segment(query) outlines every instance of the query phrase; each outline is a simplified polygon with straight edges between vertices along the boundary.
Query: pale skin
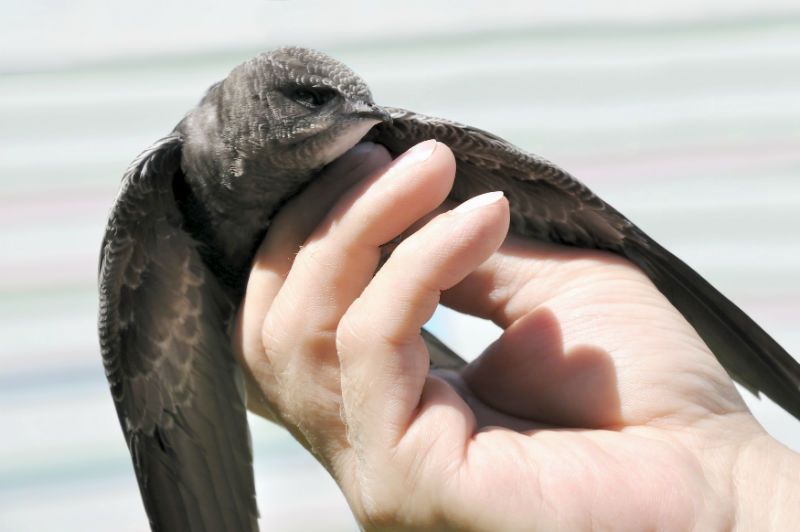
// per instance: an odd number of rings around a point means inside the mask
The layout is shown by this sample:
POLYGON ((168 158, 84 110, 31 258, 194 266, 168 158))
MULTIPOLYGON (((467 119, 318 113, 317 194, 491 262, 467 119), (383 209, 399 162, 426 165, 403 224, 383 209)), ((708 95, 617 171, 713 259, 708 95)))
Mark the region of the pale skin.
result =
POLYGON ((285 426, 331 472, 363 529, 554 530, 791 530, 800 516, 800 457, 767 435, 746 408, 728 376, 690 326, 634 265, 607 253, 572 249, 507 237, 510 208, 501 195, 486 195, 457 210, 443 203, 452 185, 456 163, 447 147, 429 140, 393 162, 383 148, 367 144, 350 151, 280 212, 256 257, 234 335, 236 350, 248 371, 249 408, 285 426), (493 321, 504 330, 502 337, 461 373, 431 372, 419 330, 439 303, 493 321), (376 274, 384 244, 401 235, 405 237, 376 274))

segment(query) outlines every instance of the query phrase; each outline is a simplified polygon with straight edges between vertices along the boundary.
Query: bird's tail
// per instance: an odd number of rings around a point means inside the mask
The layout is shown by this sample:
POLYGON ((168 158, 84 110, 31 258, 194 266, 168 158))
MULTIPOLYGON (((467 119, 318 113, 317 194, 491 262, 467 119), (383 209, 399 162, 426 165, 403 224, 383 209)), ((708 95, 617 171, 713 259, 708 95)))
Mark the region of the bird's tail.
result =
POLYGON ((755 394, 762 392, 800 420, 800 364, 746 314, 687 265, 651 239, 642 234, 642 238, 626 239, 622 253, 646 272, 657 287, 693 326, 733 379, 755 394))

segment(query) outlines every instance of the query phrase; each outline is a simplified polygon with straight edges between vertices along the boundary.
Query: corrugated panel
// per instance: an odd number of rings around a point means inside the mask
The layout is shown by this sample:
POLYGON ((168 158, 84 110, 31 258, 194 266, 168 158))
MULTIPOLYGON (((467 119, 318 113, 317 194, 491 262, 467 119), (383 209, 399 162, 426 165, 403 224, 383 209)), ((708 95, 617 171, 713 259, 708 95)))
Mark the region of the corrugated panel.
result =
MULTIPOLYGON (((452 118, 493 131, 564 166, 695 267, 755 317, 792 352, 800 352, 800 74, 800 19, 784 16, 729 18, 721 22, 687 5, 667 22, 638 19, 624 21, 560 18, 515 20, 512 13, 481 26, 479 20, 443 36, 427 25, 414 36, 346 41, 331 29, 326 50, 353 66, 370 82, 378 101, 452 118)), ((168 131, 211 83, 257 49, 111 61, 0 76, 0 390, 3 436, 0 440, 0 530, 141 530, 146 526, 128 457, 102 374, 95 333, 95 282, 97 253, 104 222, 125 166, 142 149, 168 131)), ((263 421, 253 420, 260 506, 264 520, 280 530, 353 529, 351 517, 333 482, 289 437, 263 421)), ((755 401, 754 409, 772 432, 799 450, 798 423, 755 401)), ((442 313, 434 324, 463 352, 474 352, 488 341, 453 330, 454 317, 442 313)))

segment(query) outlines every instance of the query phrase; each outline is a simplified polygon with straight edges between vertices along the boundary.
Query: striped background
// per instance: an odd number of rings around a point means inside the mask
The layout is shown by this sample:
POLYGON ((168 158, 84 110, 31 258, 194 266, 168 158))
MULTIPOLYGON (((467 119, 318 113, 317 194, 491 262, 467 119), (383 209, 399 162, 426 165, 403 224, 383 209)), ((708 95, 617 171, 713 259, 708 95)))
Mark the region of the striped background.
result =
MULTIPOLYGON (((398 14, 371 2, 351 11, 326 12, 329 4, 245 1, 225 4, 145 1, 121 11, 95 0, 68 7, 41 1, 5 7, 0 29, 0 385, 0 530, 143 530, 146 526, 127 454, 102 374, 95 333, 97 252, 105 218, 126 165, 140 150, 171 129, 209 84, 258 51, 278 44, 297 43, 320 47, 355 68, 371 85, 377 101, 455 119, 495 132, 564 166, 702 273, 752 315, 791 352, 800 353, 800 13, 791 2, 700 2, 638 3, 616 13, 581 1, 565 7, 493 2, 493 12, 482 11, 483 2, 461 2, 458 12, 429 2, 411 2, 398 14)), ((253 421, 260 508, 265 522, 280 530, 353 530, 352 519, 332 480, 281 431, 260 420, 253 421)), ((433 325, 462 353, 476 353, 488 342, 490 327, 470 325, 468 335, 458 316, 441 312, 433 325)), ((780 439, 800 451, 800 424, 767 403, 747 399, 762 423, 780 439)))

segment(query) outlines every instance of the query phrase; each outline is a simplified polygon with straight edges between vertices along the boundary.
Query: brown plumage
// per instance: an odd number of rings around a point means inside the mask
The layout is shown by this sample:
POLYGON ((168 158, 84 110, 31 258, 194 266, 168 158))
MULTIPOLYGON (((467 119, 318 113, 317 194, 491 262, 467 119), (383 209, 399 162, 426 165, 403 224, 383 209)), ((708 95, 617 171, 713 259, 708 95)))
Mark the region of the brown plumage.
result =
MULTIPOLYGON (((485 191, 503 190, 511 203, 511 230, 523 236, 579 247, 604 249, 625 256, 643 269, 672 303, 686 316, 732 376, 753 392, 763 392, 800 419, 800 365, 755 323, 692 270, 563 170, 490 134, 474 128, 401 110, 377 107, 365 83, 347 67, 321 53, 301 48, 283 48, 261 55, 235 68, 225 80, 212 86, 201 102, 165 137, 139 156, 127 171, 107 226, 100 257, 100 342, 106 372, 153 530, 257 530, 258 524, 242 374, 230 351, 229 325, 242 296, 251 259, 276 210, 333 160, 364 138, 384 144, 394 156, 424 139, 435 138, 451 147, 457 161, 457 177, 450 197, 458 202, 485 191)), ((433 363, 457 367, 462 361, 426 333, 433 363)))

